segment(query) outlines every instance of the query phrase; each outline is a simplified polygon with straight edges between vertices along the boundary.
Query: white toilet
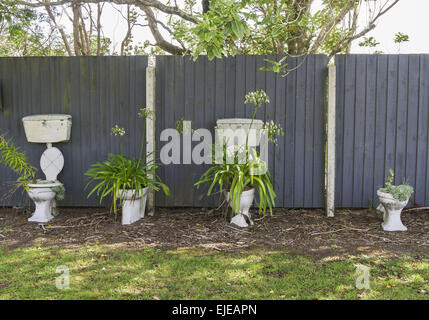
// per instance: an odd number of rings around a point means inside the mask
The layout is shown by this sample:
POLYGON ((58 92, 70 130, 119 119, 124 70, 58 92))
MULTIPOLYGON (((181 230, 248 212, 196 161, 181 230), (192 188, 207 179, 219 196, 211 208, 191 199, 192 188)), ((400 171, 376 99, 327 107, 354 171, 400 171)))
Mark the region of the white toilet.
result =
POLYGON ((36 209, 32 216, 27 221, 34 222, 45 223, 51 220, 57 213, 56 203, 55 199, 56 195, 55 188, 63 185, 57 178, 58 174, 62 171, 64 164, 64 157, 60 150, 56 147, 52 147, 52 143, 69 141, 71 132, 71 116, 62 114, 43 114, 27 116, 22 119, 26 135, 27 141, 34 143, 47 143, 47 148, 43 153, 40 160, 40 166, 42 171, 45 175, 45 180, 37 180, 37 183, 29 183, 28 196, 34 201, 36 209))
POLYGON ((139 220, 144 217, 147 197, 148 189, 150 188, 146 187, 137 195, 135 190, 119 190, 119 194, 122 196, 122 224, 127 225, 131 224, 139 220))

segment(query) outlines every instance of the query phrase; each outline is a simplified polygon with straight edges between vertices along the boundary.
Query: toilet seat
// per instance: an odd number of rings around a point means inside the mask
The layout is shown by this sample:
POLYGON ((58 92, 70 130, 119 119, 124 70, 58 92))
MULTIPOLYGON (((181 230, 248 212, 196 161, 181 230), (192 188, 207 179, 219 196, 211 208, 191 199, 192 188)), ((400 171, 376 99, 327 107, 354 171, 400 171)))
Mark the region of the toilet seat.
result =
POLYGON ((38 180, 37 179, 38 183, 29 183, 26 185, 30 188, 48 188, 57 187, 61 185, 62 185, 62 183, 58 181, 57 181, 50 183, 39 183, 48 180, 38 180))
POLYGON ((59 149, 55 147, 50 147, 45 150, 42 155, 40 161, 40 166, 42 170, 46 177, 46 180, 53 181, 57 181, 57 176, 62 170, 64 166, 64 159, 63 155, 59 149))

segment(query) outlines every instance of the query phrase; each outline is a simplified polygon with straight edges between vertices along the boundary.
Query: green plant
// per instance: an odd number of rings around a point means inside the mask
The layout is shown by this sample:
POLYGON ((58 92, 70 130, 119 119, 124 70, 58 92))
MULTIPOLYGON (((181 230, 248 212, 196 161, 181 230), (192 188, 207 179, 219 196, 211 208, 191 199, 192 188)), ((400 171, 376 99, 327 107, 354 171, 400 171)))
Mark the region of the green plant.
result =
MULTIPOLYGON (((262 89, 257 91, 248 93, 245 98, 245 104, 253 103, 253 113, 252 118, 246 138, 246 144, 237 150, 229 151, 226 144, 222 144, 223 158, 219 161, 214 161, 215 164, 206 171, 195 184, 198 187, 203 184, 209 184, 207 195, 212 194, 214 188, 218 185, 221 193, 228 192, 231 203, 233 213, 236 214, 240 205, 240 198, 243 191, 251 188, 255 188, 259 196, 258 212, 265 214, 268 207, 271 214, 275 201, 276 195, 271 181, 272 179, 266 164, 258 155, 256 150, 248 147, 248 136, 253 124, 258 108, 264 104, 269 102, 269 97, 262 89)), ((271 129, 271 142, 274 139, 276 134, 281 131, 279 126, 272 127, 269 123, 264 129, 271 129)))
POLYGON ((229 192, 233 212, 237 213, 240 203, 240 198, 243 191, 250 188, 255 188, 259 196, 259 208, 258 212, 265 214, 268 207, 271 214, 276 195, 271 180, 271 176, 267 168, 264 174, 252 174, 266 164, 255 156, 253 159, 248 160, 244 163, 239 163, 242 158, 237 150, 234 156, 234 163, 230 164, 226 161, 226 149, 222 163, 215 164, 206 171, 195 184, 198 188, 202 184, 209 184, 207 195, 212 194, 214 187, 219 184, 220 192, 226 191, 229 192))
POLYGON ((398 44, 398 53, 399 53, 401 48, 401 44, 404 42, 406 42, 410 41, 408 35, 400 32, 395 33, 394 42, 398 44))
MULTIPOLYGON (((123 154, 122 153, 121 137, 125 134, 125 129, 116 125, 111 129, 111 134, 118 137, 120 148, 120 154, 109 154, 108 159, 103 162, 96 163, 84 174, 90 179, 84 189, 87 189, 91 184, 94 187, 89 192, 88 197, 95 193, 99 198, 100 204, 108 196, 112 195, 112 205, 115 212, 117 211, 117 200, 122 203, 126 190, 135 190, 136 195, 143 194, 143 189, 149 187, 156 191, 162 190, 166 195, 170 195, 169 189, 155 172, 159 165, 152 156, 152 160, 147 160, 152 153, 143 156, 143 147, 145 143, 145 119, 143 125, 141 146, 138 158, 133 158, 123 154)), ((152 112, 142 107, 138 112, 138 116, 144 119, 152 117, 152 112)))
POLYGON ((280 125, 275 124, 274 121, 271 120, 270 122, 265 122, 263 126, 263 129, 267 131, 268 139, 268 141, 270 141, 274 144, 276 145, 277 143, 277 136, 283 136, 284 134, 284 132, 280 125))
POLYGON ((389 171, 390 175, 386 178, 385 186, 380 190, 383 192, 388 193, 392 195, 394 199, 396 199, 400 201, 404 201, 408 200, 411 195, 414 191, 413 187, 409 185, 405 184, 395 186, 394 184, 393 186, 394 178, 394 170, 390 168, 389 171))
POLYGON ((4 133, 0 137, 0 163, 1 163, 8 167, 19 175, 19 178, 17 179, 18 183, 26 189, 29 181, 35 182, 35 173, 37 169, 29 164, 28 160, 24 152, 20 152, 18 147, 13 144, 12 139, 6 139, 4 133))
POLYGON ((65 188, 63 184, 61 184, 55 187, 51 187, 51 190, 56 193, 55 198, 56 200, 61 201, 59 200, 64 200, 65 196, 65 188))
POLYGON ((94 183, 95 185, 88 195, 89 198, 94 192, 100 199, 100 204, 106 196, 112 195, 112 203, 115 212, 117 209, 117 196, 121 204, 123 199, 125 190, 130 189, 134 189, 137 194, 143 194, 144 187, 149 187, 157 191, 161 188, 165 194, 170 195, 169 188, 161 182, 155 171, 158 166, 155 161, 150 162, 142 161, 139 158, 135 159, 119 154, 109 154, 108 159, 103 162, 93 164, 89 170, 84 174, 89 177, 89 181, 86 187, 94 183), (150 174, 154 178, 149 178, 150 174))

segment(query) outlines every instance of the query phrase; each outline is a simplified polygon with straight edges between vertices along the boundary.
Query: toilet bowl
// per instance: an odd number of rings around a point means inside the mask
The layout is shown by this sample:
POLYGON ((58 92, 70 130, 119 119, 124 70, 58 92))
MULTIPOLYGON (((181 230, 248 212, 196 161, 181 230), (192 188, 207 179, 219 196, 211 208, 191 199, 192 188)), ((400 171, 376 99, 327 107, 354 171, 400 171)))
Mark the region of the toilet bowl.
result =
POLYGON ((407 231, 407 227, 403 225, 401 219, 401 215, 402 209, 408 204, 408 199, 405 201, 401 201, 393 198, 392 194, 381 192, 383 191, 378 190, 377 193, 380 201, 380 205, 377 209, 383 213, 383 220, 382 227, 384 231, 407 231))
POLYGON ((51 188, 63 185, 57 179, 58 174, 60 173, 64 165, 64 159, 60 150, 54 147, 49 146, 42 154, 40 162, 40 166, 47 180, 39 180, 34 184, 32 183, 28 184, 28 196, 35 202, 36 209, 32 216, 27 221, 43 223, 50 221, 54 216, 58 214, 56 207, 56 203, 55 198, 56 194, 51 188))
POLYGON ((56 192, 52 190, 53 187, 57 187, 62 184, 59 182, 52 182, 44 180, 39 180, 34 184, 32 183, 28 184, 28 195, 35 204, 35 210, 32 215, 28 220, 30 222, 46 223, 52 219, 57 213, 55 197, 56 197, 56 192))
POLYGON ((144 217, 146 204, 147 194, 149 188, 147 187, 137 194, 135 190, 119 190, 118 199, 120 194, 122 198, 122 225, 128 225, 133 223, 144 217))

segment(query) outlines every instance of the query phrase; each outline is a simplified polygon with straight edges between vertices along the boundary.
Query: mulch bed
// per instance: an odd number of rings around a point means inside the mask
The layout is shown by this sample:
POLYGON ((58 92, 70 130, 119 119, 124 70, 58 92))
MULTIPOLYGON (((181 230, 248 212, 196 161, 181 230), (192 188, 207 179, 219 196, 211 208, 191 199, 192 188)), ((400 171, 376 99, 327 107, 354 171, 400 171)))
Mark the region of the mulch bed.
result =
POLYGON ((368 209, 355 210, 338 209, 334 218, 327 218, 323 209, 275 209, 272 216, 261 218, 255 217, 255 226, 245 229, 240 229, 225 222, 222 213, 214 210, 193 208, 158 208, 154 216, 148 216, 130 226, 121 226, 120 216, 116 217, 105 208, 60 208, 61 214, 47 225, 26 222, 31 213, 28 208, 15 209, 9 208, 0 208, 0 245, 14 248, 31 246, 35 244, 66 246, 72 246, 97 243, 101 245, 129 248, 141 248, 152 247, 165 249, 184 248, 202 248, 220 251, 241 251, 259 247, 285 250, 307 254, 318 258, 330 256, 344 256, 358 254, 383 254, 394 255, 402 253, 420 254, 429 253, 429 210, 405 210, 402 215, 402 220, 408 228, 408 232, 384 232, 381 227, 382 216, 374 210, 368 209))

